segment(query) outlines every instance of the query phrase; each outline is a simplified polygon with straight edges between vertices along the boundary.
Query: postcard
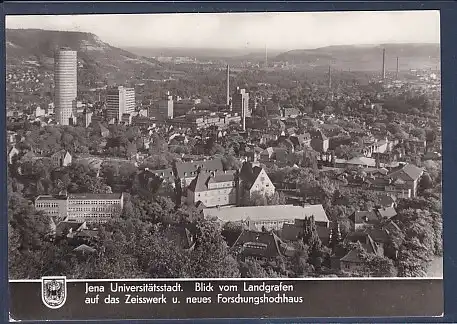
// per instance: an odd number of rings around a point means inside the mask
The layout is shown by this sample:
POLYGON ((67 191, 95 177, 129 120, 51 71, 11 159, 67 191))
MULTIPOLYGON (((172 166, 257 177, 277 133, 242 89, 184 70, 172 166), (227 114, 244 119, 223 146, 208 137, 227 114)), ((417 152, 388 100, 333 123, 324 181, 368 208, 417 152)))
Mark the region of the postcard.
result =
POLYGON ((439 316, 443 314, 442 177, 440 11, 352 11, 306 12, 47 15, 6 16, 6 131, 8 171, 8 247, 11 320, 57 320, 322 317, 439 316))

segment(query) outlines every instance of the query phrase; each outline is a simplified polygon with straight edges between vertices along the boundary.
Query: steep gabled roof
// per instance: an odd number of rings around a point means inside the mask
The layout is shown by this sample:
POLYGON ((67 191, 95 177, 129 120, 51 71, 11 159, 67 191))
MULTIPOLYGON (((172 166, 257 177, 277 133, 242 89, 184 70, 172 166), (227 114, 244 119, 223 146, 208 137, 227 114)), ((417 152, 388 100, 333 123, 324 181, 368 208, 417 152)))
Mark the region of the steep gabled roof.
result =
POLYGON ((242 181, 245 188, 250 189, 258 177, 262 170, 262 168, 257 166, 252 167, 252 163, 248 162, 245 162, 242 167, 239 176, 240 181, 242 181))
POLYGON ((397 213, 394 207, 385 207, 387 208, 382 208, 377 210, 381 218, 387 218, 389 219, 397 215, 397 213))
POLYGON ((354 213, 349 216, 349 219, 356 224, 374 224, 379 222, 379 218, 374 211, 355 211, 354 213))
POLYGON ((263 257, 272 258, 283 255, 283 249, 284 244, 281 240, 276 234, 268 232, 260 232, 248 230, 243 230, 243 231, 238 238, 234 244, 234 247, 242 247, 242 253, 246 255, 253 256, 258 256, 263 257))
POLYGON ((231 170, 230 171, 216 172, 212 173, 210 172, 202 171, 193 179, 189 185, 188 189, 194 192, 200 192, 209 190, 208 185, 212 183, 225 182, 235 181, 235 171, 231 170))
POLYGON ((176 172, 178 177, 182 179, 186 176, 190 176, 191 174, 195 174, 200 167, 200 171, 223 171, 223 166, 221 158, 217 158, 210 160, 203 161, 185 162, 176 162, 175 167, 176 172))
POLYGON ((378 253, 378 248, 376 244, 368 233, 364 232, 350 232, 343 241, 350 242, 356 243, 359 241, 366 252, 376 254, 378 253))
POLYGON ((340 259, 340 261, 354 263, 364 263, 363 259, 362 261, 359 255, 359 251, 358 251, 354 249, 350 251, 344 256, 344 257, 340 259))
POLYGON ((389 177, 394 178, 400 177, 403 180, 410 180, 414 181, 419 179, 422 175, 424 170, 412 164, 407 164, 398 170, 396 170, 389 174, 389 177), (406 175, 408 179, 405 179, 403 175, 406 175))

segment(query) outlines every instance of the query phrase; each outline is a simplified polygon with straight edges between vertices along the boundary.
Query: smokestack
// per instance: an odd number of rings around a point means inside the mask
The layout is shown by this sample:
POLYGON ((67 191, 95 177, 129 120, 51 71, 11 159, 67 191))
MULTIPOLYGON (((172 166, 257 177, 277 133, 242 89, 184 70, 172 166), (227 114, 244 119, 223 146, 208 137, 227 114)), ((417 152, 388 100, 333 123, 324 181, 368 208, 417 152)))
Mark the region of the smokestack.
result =
POLYGON ((331 89, 332 83, 331 67, 329 65, 328 70, 328 85, 329 89, 331 89))
POLYGON ((267 45, 265 45, 265 66, 267 69, 268 65, 268 56, 267 45))
POLYGON ((385 67, 385 49, 383 49, 382 64, 382 78, 384 81, 385 77, 385 72, 386 74, 385 67))
POLYGON ((396 78, 398 81, 399 69, 399 59, 397 56, 396 61, 396 78))
POLYGON ((227 74, 227 80, 226 97, 226 105, 229 106, 230 104, 230 79, 229 81, 230 76, 229 65, 227 64, 226 72, 227 74))

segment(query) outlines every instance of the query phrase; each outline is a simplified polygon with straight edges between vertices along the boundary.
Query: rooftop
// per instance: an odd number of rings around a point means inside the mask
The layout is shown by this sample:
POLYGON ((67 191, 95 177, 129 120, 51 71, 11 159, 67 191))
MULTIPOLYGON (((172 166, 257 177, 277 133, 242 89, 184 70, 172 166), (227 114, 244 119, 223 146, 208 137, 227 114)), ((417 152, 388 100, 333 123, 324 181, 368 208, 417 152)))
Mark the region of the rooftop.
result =
POLYGON ((303 219, 307 217, 314 216, 315 222, 324 222, 328 223, 329 221, 322 205, 307 205, 303 207, 290 205, 272 205, 268 206, 259 206, 239 207, 235 207, 216 209, 204 209, 203 212, 205 217, 215 217, 224 222, 239 222, 247 220, 255 221, 268 220, 274 221, 279 220, 289 220, 293 223, 295 219, 303 219))
POLYGON ((99 193, 96 194, 92 193, 70 193, 72 194, 68 194, 68 198, 71 199, 84 199, 88 200, 109 199, 121 199, 123 195, 123 193, 109 193, 105 194, 99 193))

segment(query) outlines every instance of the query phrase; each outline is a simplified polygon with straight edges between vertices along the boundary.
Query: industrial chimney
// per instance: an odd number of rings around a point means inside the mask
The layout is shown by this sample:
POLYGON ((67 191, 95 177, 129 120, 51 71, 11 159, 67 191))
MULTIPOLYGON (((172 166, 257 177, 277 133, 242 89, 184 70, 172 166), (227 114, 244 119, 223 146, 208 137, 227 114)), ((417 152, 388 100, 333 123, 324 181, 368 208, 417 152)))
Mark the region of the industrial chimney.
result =
POLYGON ((382 78, 384 81, 386 72, 385 65, 385 49, 383 49, 382 65, 382 78))
POLYGON ((329 65, 328 70, 328 85, 329 89, 331 89, 332 83, 331 67, 329 65))
POLYGON ((230 106, 230 79, 229 81, 230 76, 229 65, 227 64, 226 72, 227 76, 227 82, 226 87, 227 85, 226 92, 226 105, 229 106, 230 106))
POLYGON ((397 56, 396 61, 396 78, 398 81, 399 69, 399 59, 397 56))

